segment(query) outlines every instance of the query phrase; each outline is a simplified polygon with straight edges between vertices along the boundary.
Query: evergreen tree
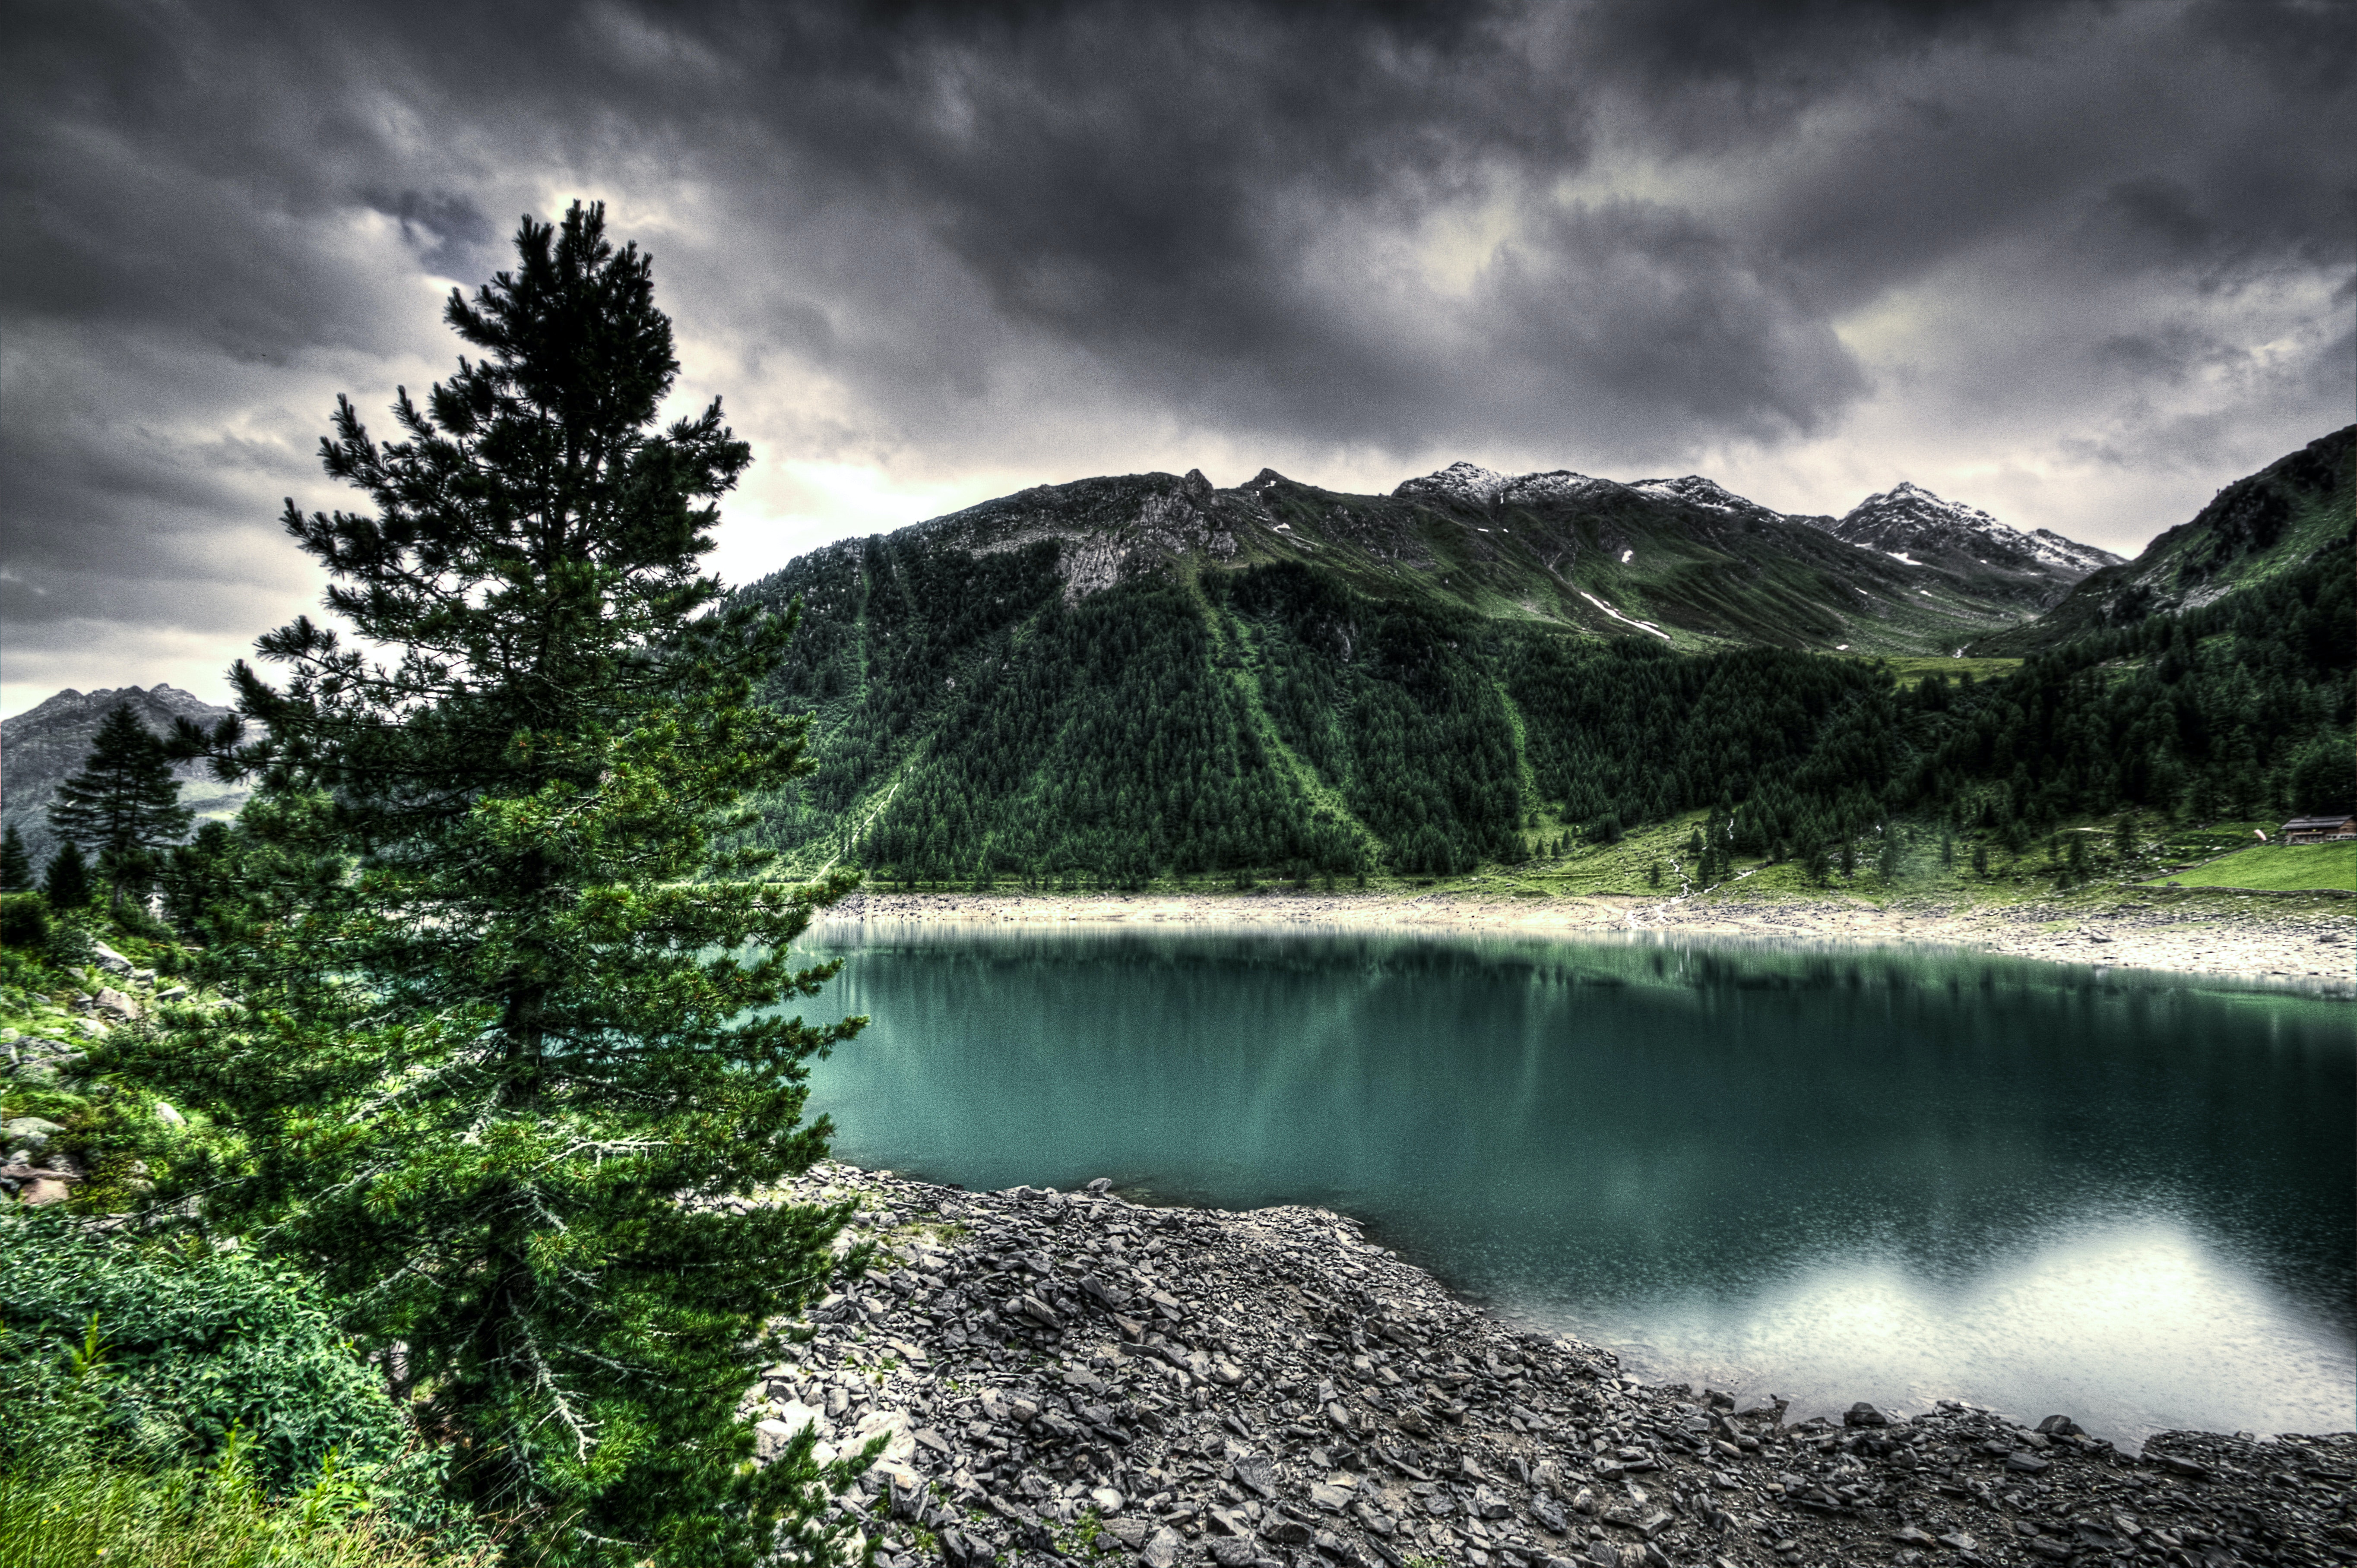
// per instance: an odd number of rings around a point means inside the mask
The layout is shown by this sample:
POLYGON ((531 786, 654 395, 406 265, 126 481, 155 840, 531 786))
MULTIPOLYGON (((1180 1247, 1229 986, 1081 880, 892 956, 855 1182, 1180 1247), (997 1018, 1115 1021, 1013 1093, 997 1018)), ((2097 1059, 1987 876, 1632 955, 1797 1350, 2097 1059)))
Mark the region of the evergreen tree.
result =
POLYGON ((1900 848, 1895 825, 1885 827, 1878 859, 1878 872, 1885 886, 1894 885, 1899 877, 1901 861, 1900 848))
POLYGON ((51 908, 58 913, 63 914, 87 908, 91 901, 91 889, 87 867, 81 850, 70 839, 53 855, 45 872, 42 891, 51 908))
POLYGON ((26 892, 34 887, 34 874, 28 853, 17 827, 10 823, 0 836, 0 893, 26 892))
POLYGON ((607 242, 602 207, 574 206, 557 225, 523 221, 517 269, 447 305, 446 321, 483 356, 394 413, 405 438, 380 446, 340 399, 323 466, 369 496, 373 513, 285 513, 285 527, 331 577, 327 601, 361 642, 299 618, 257 644, 290 674, 275 688, 242 661, 232 671, 241 715, 208 736, 184 725, 179 747, 258 786, 242 821, 240 897, 217 920, 204 975, 238 1004, 180 1017, 173 1039, 125 1048, 126 1066, 213 1110, 245 1143, 235 1162, 158 1186, 158 1211, 200 1190, 202 1222, 300 1262, 344 1301, 362 1347, 403 1346, 407 1385, 432 1402, 421 1425, 454 1442, 454 1486, 484 1512, 519 1521, 517 1558, 549 1563, 830 1561, 850 1539, 851 1522, 826 1504, 851 1466, 816 1466, 805 1443, 760 1470, 736 1402, 778 1344, 762 1325, 825 1286, 845 1209, 721 1202, 777 1186, 824 1152, 827 1123, 801 1124, 807 1066, 864 1021, 813 1027, 780 1005, 815 993, 833 967, 791 968, 786 946, 850 878, 798 886, 759 879, 762 856, 715 853, 712 835, 748 825, 737 802, 801 774, 806 725, 756 703, 752 688, 783 656, 793 617, 717 604, 721 585, 697 572, 724 495, 750 461, 718 407, 658 429, 657 410, 679 371, 645 256, 607 242))
POLYGON ((126 891, 147 879, 154 864, 154 851, 185 836, 194 812, 178 803, 179 782, 173 775, 163 742, 138 721, 127 703, 119 703, 108 713, 97 732, 84 770, 60 784, 48 812, 51 824, 60 834, 95 846, 110 885, 112 900, 118 906, 126 891))

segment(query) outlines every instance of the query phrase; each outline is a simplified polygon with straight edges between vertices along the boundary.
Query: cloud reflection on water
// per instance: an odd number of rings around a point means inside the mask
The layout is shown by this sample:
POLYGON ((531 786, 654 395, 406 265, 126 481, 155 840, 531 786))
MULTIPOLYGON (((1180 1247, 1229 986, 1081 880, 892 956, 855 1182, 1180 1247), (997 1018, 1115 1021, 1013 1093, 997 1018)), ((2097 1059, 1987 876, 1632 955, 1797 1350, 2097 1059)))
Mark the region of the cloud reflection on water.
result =
POLYGON ((1746 1393, 1774 1392, 1793 1399, 1791 1419, 1839 1412, 1858 1398, 1910 1412, 1949 1397, 2030 1419, 2059 1412, 2129 1446, 2167 1427, 2319 1433, 2349 1428, 2357 1402, 2357 1361, 2345 1337, 2177 1216, 2097 1219, 2001 1252, 1963 1279, 1942 1281, 1888 1255, 1818 1259, 1745 1296, 1663 1294, 1586 1310, 1537 1299, 1509 1305, 1552 1327, 1616 1348, 1629 1369, 1652 1380, 1688 1380, 1746 1393))

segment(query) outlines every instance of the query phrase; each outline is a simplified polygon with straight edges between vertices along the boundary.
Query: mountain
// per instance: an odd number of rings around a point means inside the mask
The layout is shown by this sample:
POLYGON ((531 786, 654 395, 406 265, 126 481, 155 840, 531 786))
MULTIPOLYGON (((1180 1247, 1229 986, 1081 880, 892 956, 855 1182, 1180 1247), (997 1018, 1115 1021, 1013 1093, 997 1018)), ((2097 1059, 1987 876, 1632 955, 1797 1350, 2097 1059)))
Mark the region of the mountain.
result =
MULTIPOLYGON (((143 724, 158 736, 170 734, 175 717, 186 717, 209 727, 231 713, 165 683, 144 690, 135 686, 83 693, 67 688, 27 712, 0 722, 0 825, 16 825, 38 866, 53 852, 57 842, 48 822, 47 808, 58 786, 86 766, 96 730, 115 705, 127 703, 143 724)), ((242 806, 248 791, 217 782, 199 764, 189 763, 175 769, 183 781, 181 800, 197 810, 200 819, 232 816, 242 806)))
POLYGON ((1460 462, 1375 496, 1327 491, 1266 469, 1235 489, 1216 489, 1200 472, 1110 477, 1035 488, 884 535, 825 546, 742 591, 776 607, 802 603, 802 632, 768 695, 783 708, 815 712, 812 778, 770 806, 759 837, 806 869, 845 858, 919 876, 1219 875, 1262 869, 1449 871, 1523 854, 1534 835, 1598 832, 1712 803, 1738 779, 1813 792, 1759 832, 1794 832, 1846 788, 1887 783, 1875 745, 1810 768, 1836 717, 1889 687, 1887 672, 1827 652, 1941 652, 2034 613, 2020 567, 1926 566, 1837 536, 1834 520, 1787 517, 1697 476, 1623 483, 1566 471, 1506 476, 1460 462))
POLYGON ((1869 497, 1838 520, 1812 520, 1836 537, 1922 571, 1928 580, 1953 579, 1986 598, 2042 608, 2054 604, 2089 574, 2121 564, 2122 557, 2042 529, 2029 533, 2004 523, 1982 510, 1944 499, 1908 481, 1869 497))
POLYGON ((1645 636, 1684 650, 1760 645, 1855 652, 1947 653, 1967 639, 2019 623, 2070 580, 2061 556, 2079 551, 2092 568, 2114 558, 2060 540, 2036 573, 2015 563, 2035 552, 2009 542, 2032 539, 1989 521, 1988 562, 1976 566, 1953 551, 1931 566, 1844 539, 1833 520, 1785 516, 1696 476, 1622 483, 1565 471, 1507 476, 1464 462, 1403 483, 1386 497, 1331 493, 1266 469, 1234 489, 1216 489, 1199 473, 1096 478, 1023 491, 902 531, 936 547, 987 553, 1052 540, 1071 593, 1084 594, 1144 575, 1233 571, 1283 560, 1310 563, 1378 599, 1416 599, 1495 619, 1527 620, 1604 637, 1645 636))
POLYGON ((2060 601, 2032 622, 1986 637, 1973 646, 1975 653, 2018 656, 2056 647, 2103 630, 2128 627, 2156 616, 2179 616, 2340 555, 2343 573, 2352 569, 2352 544, 2357 544, 2357 507, 2352 507, 2352 461, 2357 459, 2357 424, 2324 436, 2222 489, 2193 519, 2159 535, 2133 561, 2112 564, 2085 576, 2060 601))

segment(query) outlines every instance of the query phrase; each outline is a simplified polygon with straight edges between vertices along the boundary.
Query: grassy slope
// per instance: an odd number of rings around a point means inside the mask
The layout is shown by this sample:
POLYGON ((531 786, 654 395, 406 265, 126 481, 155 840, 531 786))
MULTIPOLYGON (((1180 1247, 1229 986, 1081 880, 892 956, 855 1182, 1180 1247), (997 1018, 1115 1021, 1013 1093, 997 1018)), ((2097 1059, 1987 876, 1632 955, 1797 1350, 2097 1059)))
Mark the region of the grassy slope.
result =
POLYGON ((2283 891, 2326 889, 2357 891, 2357 841, 2313 845, 2255 845, 2161 879, 2185 887, 2233 887, 2283 891))

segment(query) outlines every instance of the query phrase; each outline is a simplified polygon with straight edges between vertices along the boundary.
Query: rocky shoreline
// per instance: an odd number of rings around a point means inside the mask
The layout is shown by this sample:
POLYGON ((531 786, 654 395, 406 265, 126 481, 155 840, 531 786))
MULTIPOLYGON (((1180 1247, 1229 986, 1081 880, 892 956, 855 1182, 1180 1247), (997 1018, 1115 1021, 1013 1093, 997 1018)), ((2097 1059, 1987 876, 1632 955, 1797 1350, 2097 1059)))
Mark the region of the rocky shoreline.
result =
POLYGON ((2032 1425, 1950 1402, 1911 1415, 1866 1407, 1788 1426, 1784 1402, 1638 1382, 1597 1348, 1520 1329, 1466 1305, 1341 1216, 1301 1207, 1230 1213, 1141 1206, 1108 1190, 973 1192, 828 1163, 780 1196, 859 1202, 860 1220, 844 1240, 877 1248, 865 1276, 812 1307, 795 1359, 772 1366, 746 1397, 766 1458, 810 1425, 832 1454, 881 1436, 884 1456, 838 1504, 874 1534, 884 1568, 1146 1564, 1146 1568, 1625 1568, 1750 1563, 2001 1564, 2108 1561, 2187 1565, 2357 1563, 2357 1434, 2270 1439, 2166 1432, 2133 1457, 2056 1415, 2032 1425))
POLYGON ((826 913, 828 921, 925 920, 961 924, 1158 927, 1223 926, 1297 930, 1321 927, 1591 939, 1650 932, 1773 941, 1943 947, 2068 963, 2236 977, 2357 996, 2357 902, 2328 895, 2277 896, 2205 890, 2133 890, 2107 897, 2061 897, 2006 905, 1962 905, 1929 900, 1747 896, 1739 884, 1705 896, 1652 899, 1612 896, 1536 897, 1452 892, 1426 896, 1265 891, 1251 895, 856 893, 826 913))

